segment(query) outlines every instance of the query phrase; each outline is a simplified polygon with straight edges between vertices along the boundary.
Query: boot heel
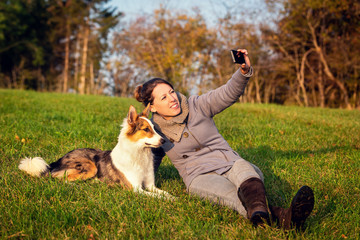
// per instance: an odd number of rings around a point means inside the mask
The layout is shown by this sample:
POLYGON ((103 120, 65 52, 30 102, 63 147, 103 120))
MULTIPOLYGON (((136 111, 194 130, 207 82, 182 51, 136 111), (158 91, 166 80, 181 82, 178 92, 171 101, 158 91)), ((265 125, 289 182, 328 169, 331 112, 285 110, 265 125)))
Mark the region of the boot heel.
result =
POLYGON ((259 211, 255 212, 254 212, 250 218, 250 220, 253 224, 253 226, 257 227, 259 225, 263 225, 264 223, 268 223, 266 224, 270 225, 270 221, 269 214, 265 212, 259 211))

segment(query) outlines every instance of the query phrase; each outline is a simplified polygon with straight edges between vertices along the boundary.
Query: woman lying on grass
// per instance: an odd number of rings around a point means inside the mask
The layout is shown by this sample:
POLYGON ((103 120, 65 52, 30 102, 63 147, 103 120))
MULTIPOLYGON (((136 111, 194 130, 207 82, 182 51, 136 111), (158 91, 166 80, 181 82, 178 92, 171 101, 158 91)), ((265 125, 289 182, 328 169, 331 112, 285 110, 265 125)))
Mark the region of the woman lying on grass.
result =
POLYGON ((201 96, 191 96, 187 99, 184 95, 175 91, 172 85, 165 80, 158 78, 152 79, 137 87, 134 92, 135 98, 146 106, 150 103, 150 109, 153 115, 151 120, 158 132, 162 134, 166 141, 161 148, 154 150, 155 160, 154 166, 156 171, 166 153, 180 174, 190 193, 200 196, 230 207, 236 210, 243 216, 247 216, 255 226, 266 223, 271 225, 271 221, 277 222, 279 226, 285 229, 292 227, 300 228, 313 209, 314 203, 313 191, 307 186, 302 187, 294 197, 288 209, 271 206, 267 206, 263 175, 260 169, 242 158, 234 151, 220 134, 213 121, 213 117, 236 102, 243 93, 249 79, 253 73, 247 50, 239 48, 238 53, 244 53, 245 61, 226 84, 201 96))

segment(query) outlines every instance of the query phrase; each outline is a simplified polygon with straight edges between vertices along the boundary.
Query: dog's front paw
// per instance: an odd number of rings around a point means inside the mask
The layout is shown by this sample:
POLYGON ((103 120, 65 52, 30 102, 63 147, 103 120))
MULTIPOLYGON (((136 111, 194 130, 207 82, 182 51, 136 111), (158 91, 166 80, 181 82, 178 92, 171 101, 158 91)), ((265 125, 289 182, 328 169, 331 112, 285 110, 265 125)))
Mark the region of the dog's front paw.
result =
POLYGON ((177 200, 177 198, 169 193, 164 191, 162 194, 167 200, 169 200, 173 201, 177 200))

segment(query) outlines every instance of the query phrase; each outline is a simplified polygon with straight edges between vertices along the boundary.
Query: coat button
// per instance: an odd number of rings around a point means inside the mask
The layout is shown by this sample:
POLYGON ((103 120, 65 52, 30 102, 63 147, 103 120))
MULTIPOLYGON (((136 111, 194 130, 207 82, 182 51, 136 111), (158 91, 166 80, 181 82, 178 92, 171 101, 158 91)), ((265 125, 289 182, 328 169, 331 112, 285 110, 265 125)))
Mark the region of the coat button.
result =
POLYGON ((186 132, 184 132, 183 136, 186 138, 190 135, 186 132))
POLYGON ((195 148, 195 150, 196 152, 200 150, 199 146, 198 148, 195 148))
POLYGON ((183 155, 184 160, 185 159, 188 158, 188 155, 183 155))

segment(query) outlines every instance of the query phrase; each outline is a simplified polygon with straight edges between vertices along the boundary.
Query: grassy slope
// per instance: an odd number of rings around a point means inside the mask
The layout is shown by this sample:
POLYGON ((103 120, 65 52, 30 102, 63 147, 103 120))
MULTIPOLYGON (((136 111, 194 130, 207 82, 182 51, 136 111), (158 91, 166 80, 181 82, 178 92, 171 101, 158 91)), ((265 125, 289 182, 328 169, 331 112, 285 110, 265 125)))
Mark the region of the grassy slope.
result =
POLYGON ((288 206, 292 197, 300 186, 306 184, 313 188, 316 196, 315 210, 307 222, 307 231, 300 233, 292 231, 287 233, 273 228, 254 228, 235 212, 188 195, 180 177, 167 158, 164 162, 157 176, 157 185, 178 197, 177 201, 169 202, 136 195, 119 187, 93 181, 68 184, 54 179, 41 179, 29 177, 17 169, 18 161, 25 156, 41 156, 49 162, 55 161, 65 153, 75 148, 88 147, 110 149, 115 145, 121 123, 131 103, 139 110, 143 109, 135 100, 97 96, 83 96, 8 90, 0 90, 0 238, 12 237, 58 239, 121 238, 208 239, 255 239, 283 238, 298 239, 336 239, 343 238, 356 239, 360 230, 359 204, 360 160, 360 111, 290 107, 267 105, 236 104, 215 117, 218 128, 230 145, 246 159, 256 164, 263 170, 270 204, 288 206))

